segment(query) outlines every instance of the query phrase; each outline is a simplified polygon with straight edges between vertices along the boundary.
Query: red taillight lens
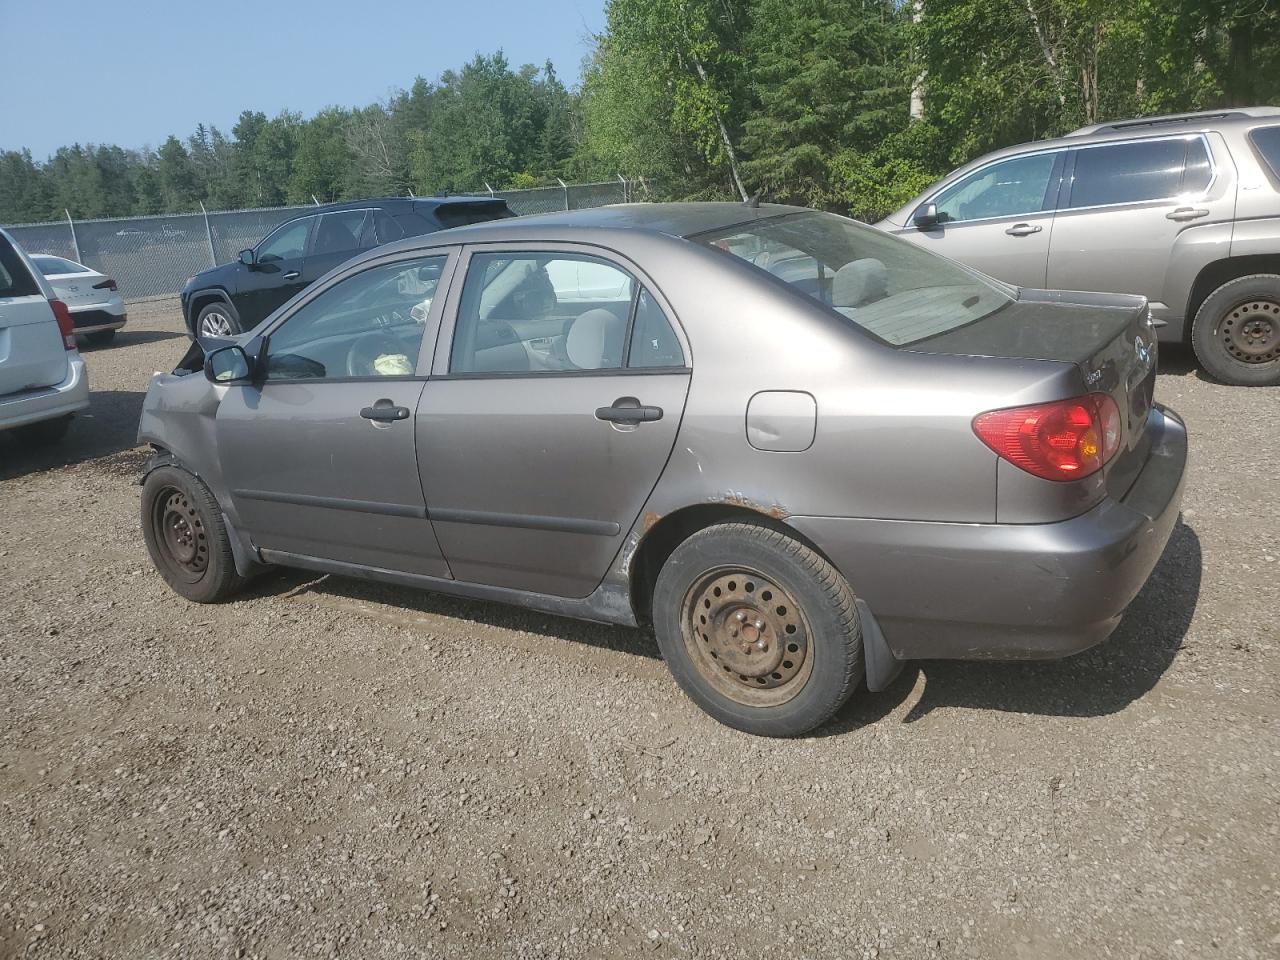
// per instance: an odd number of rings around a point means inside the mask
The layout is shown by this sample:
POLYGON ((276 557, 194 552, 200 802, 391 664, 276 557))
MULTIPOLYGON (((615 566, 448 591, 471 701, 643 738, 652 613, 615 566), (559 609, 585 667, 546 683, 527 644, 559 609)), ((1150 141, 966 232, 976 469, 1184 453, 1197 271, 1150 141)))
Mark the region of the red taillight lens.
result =
POLYGON ((118 290, 117 282, 112 278, 108 278, 93 285, 93 289, 108 289, 114 292, 118 290))
POLYGON ((1102 468, 1116 452, 1120 444, 1121 426, 1119 410, 1113 398, 1103 393, 1093 393, 1084 397, 986 412, 973 419, 973 428, 978 437, 1000 456, 1033 475, 1047 479, 1061 481, 1086 477, 1102 468))
POLYGON ((62 301, 52 298, 49 302, 57 321, 60 333, 62 335, 65 349, 70 350, 76 349, 74 330, 74 323, 67 305, 62 301))

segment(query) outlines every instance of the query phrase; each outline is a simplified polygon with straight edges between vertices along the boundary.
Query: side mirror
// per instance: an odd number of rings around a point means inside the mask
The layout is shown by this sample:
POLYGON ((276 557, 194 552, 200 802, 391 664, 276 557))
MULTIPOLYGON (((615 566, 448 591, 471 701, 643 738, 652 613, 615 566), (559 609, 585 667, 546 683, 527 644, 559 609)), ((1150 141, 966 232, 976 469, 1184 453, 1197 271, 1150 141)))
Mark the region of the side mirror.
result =
POLYGON ((248 356, 242 347, 234 344, 220 348, 209 353, 205 357, 204 370, 206 378, 213 383, 225 385, 248 381, 251 377, 252 367, 248 356))
POLYGON ((935 202, 927 202, 918 207, 912 215, 912 220, 915 226, 920 229, 929 229, 938 225, 942 221, 935 202))
POLYGON ((247 267, 252 268, 256 266, 257 262, 257 256, 255 251, 251 248, 241 250, 238 255, 239 262, 247 267))

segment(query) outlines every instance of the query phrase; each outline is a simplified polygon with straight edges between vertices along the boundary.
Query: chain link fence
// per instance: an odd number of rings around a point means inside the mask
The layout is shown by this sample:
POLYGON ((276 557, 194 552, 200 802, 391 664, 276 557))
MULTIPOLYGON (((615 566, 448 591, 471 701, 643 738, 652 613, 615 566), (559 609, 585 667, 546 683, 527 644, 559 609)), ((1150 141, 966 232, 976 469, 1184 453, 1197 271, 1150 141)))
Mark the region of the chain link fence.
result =
MULTIPOLYGON (((253 246, 280 223, 306 212, 311 206, 284 207, 90 220, 64 220, 4 227, 30 253, 47 253, 74 260, 115 279, 126 301, 176 296, 189 276, 236 258, 240 250, 253 246)), ((613 181, 511 190, 485 190, 470 194, 503 197, 518 216, 654 198, 654 184, 643 179, 629 181, 620 177, 613 181)))

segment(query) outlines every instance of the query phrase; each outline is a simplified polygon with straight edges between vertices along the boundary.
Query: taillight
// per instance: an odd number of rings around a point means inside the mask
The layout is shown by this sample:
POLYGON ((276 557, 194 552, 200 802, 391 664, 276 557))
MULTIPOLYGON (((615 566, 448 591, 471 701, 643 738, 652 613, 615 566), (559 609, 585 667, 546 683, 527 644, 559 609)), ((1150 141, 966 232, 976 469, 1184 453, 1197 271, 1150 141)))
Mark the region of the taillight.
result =
POLYGON ((49 302, 57 322, 66 350, 72 350, 76 349, 74 330, 74 322, 71 316, 69 309, 65 303, 56 299, 51 299, 49 302))
POLYGON ((1101 469, 1118 450, 1121 433, 1120 412, 1112 397, 1104 393, 1093 393, 1086 396, 1047 403, 1010 408, 983 413, 974 419, 973 428, 978 437, 1001 457, 1035 476, 1057 481, 1065 481, 1086 477, 1101 469))
POLYGON ((117 282, 112 278, 108 278, 93 285, 93 289, 108 289, 114 292, 118 290, 117 282))

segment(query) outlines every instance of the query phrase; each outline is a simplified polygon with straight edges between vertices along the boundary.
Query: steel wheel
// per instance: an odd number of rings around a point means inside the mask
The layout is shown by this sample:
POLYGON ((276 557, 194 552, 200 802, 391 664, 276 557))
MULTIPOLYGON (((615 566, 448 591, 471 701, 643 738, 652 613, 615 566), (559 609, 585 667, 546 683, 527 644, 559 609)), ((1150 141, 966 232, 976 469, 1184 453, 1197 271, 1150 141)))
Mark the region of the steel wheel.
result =
POLYGON ((1280 358, 1280 302, 1268 299, 1255 299, 1241 303, 1228 312, 1222 319, 1216 331, 1230 355, 1241 362, 1252 364, 1266 363, 1280 358))
POLYGON ((153 519, 158 542, 162 547, 166 564, 175 575, 190 583, 198 582, 208 568, 208 539, 202 517, 186 493, 174 487, 168 487, 156 498, 153 519))
POLYGON ((745 706, 766 707, 787 703, 803 689, 812 672, 813 662, 810 647, 810 631, 804 613, 793 596, 774 581, 757 571, 744 568, 723 568, 711 571, 695 581, 685 595, 681 616, 684 640, 690 658, 702 676, 725 696, 745 706))
POLYGON ((211 310, 201 314, 199 336, 216 337, 232 337, 236 332, 232 321, 228 315, 220 310, 211 310))

